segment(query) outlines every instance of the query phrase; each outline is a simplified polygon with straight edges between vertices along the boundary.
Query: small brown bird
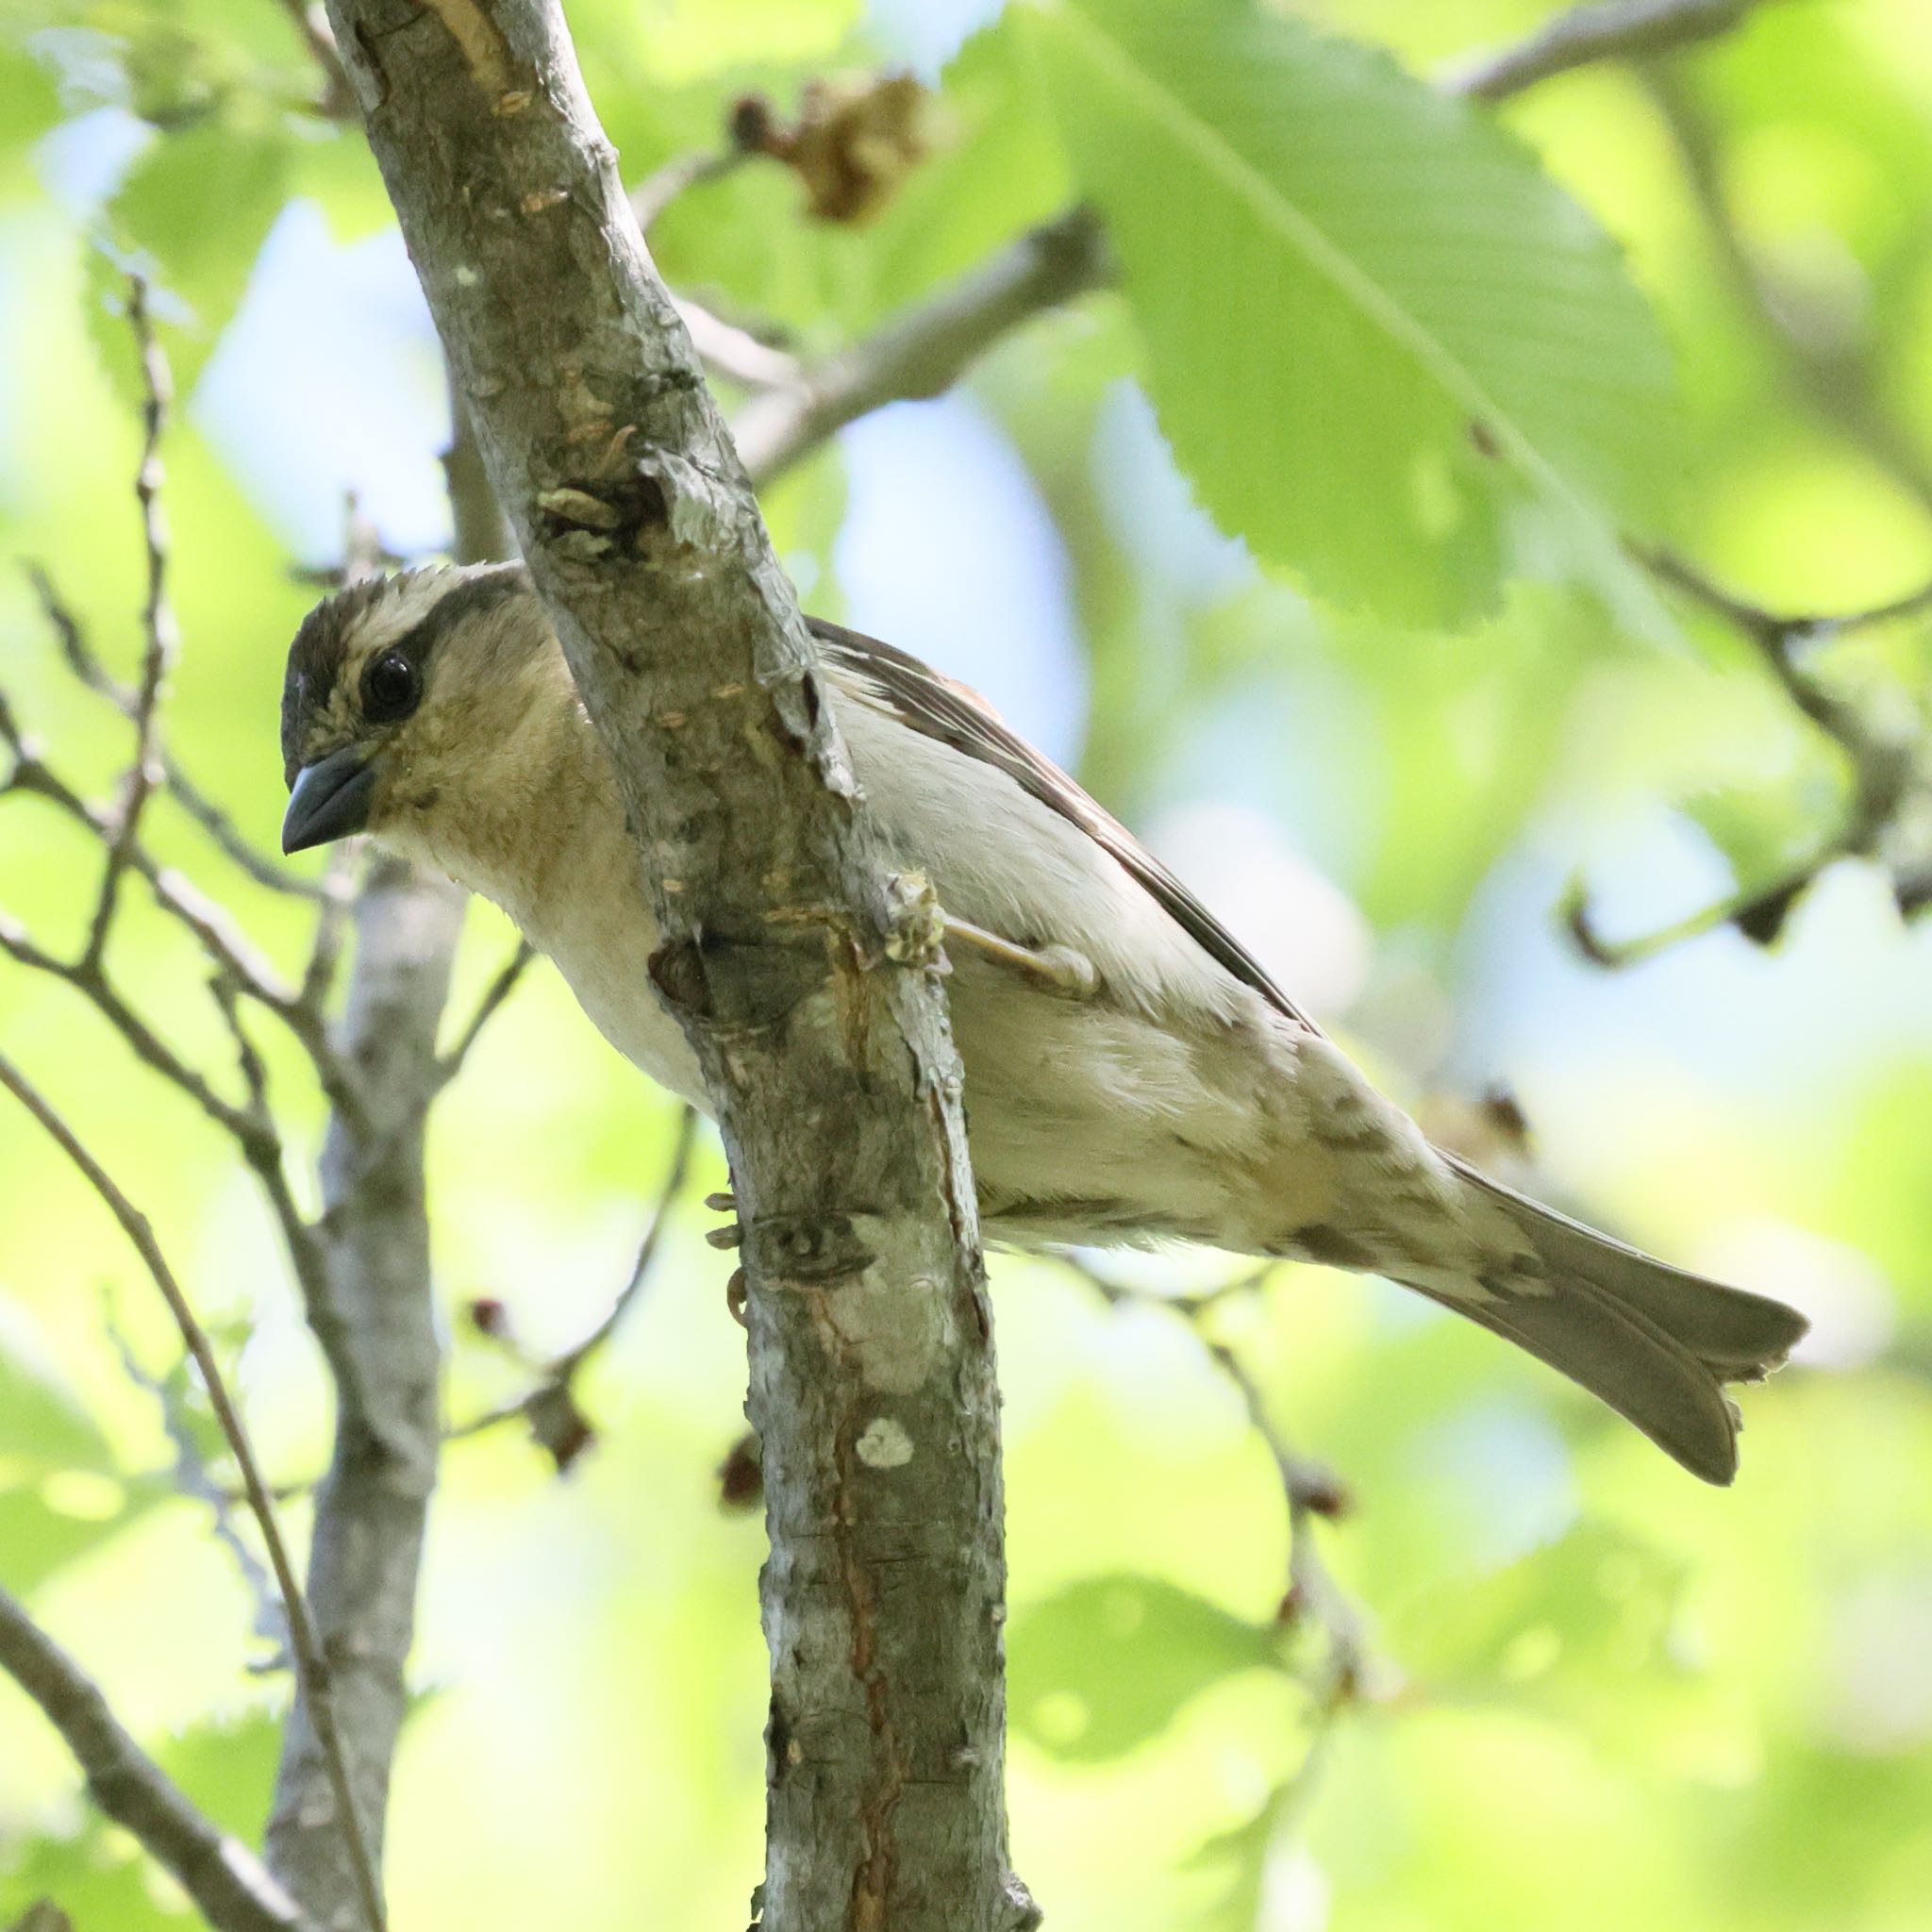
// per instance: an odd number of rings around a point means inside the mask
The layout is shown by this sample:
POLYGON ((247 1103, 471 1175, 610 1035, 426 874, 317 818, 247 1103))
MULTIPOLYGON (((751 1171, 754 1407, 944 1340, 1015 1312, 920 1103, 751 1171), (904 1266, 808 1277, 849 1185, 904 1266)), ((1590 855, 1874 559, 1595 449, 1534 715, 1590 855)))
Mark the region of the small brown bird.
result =
MULTIPOLYGON (((1737 1414, 1721 1385, 1759 1378, 1782 1362, 1807 1324, 1785 1305, 1677 1271, 1511 1192, 1430 1145, 1409 1118, 1377 1093, 1187 889, 1068 777, 1012 734, 973 694, 889 646, 817 621, 812 624, 855 769, 891 853, 932 883, 945 912, 953 1028, 964 1066, 972 1158, 988 1234, 1021 1245, 1124 1243, 1165 1237, 1385 1274, 1511 1341, 1597 1394, 1699 1477, 1724 1484, 1735 1475, 1737 1414)), ((641 969, 658 940, 610 764, 578 695, 543 607, 521 566, 419 571, 358 585, 324 602, 305 620, 291 649, 281 721, 289 799, 282 846, 292 853, 359 831, 491 898, 555 960, 594 1024, 640 1069, 703 1108, 708 1103, 691 1049, 641 969)))

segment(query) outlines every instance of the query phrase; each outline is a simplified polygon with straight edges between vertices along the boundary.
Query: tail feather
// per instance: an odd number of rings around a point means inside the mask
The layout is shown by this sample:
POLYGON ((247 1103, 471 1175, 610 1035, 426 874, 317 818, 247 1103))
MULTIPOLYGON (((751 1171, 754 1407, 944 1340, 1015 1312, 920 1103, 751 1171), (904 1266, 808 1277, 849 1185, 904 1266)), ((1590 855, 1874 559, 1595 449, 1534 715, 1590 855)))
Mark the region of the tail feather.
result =
POLYGON ((1481 1299, 1454 1297, 1425 1285, 1420 1291, 1519 1345, 1605 1401, 1693 1474, 1713 1484, 1729 1484, 1737 1470, 1738 1411, 1722 1391, 1724 1383, 1760 1379, 1780 1365, 1808 1326, 1804 1317, 1781 1303, 1676 1270, 1554 1212, 1454 1162, 1470 1182, 1482 1190, 1535 1249, 1547 1288, 1541 1292, 1501 1292, 1481 1299))

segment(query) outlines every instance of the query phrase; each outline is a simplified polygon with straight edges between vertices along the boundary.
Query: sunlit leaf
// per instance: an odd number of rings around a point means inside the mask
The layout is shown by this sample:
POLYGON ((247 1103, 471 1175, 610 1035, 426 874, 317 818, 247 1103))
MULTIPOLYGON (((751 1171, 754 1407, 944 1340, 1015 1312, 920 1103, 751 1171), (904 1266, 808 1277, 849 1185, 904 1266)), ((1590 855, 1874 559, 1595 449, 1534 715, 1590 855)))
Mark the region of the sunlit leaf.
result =
POLYGON ((1164 0, 1061 0, 1025 15, 1076 175, 1105 212, 1148 349, 1148 384, 1180 460, 1222 525, 1334 597, 1416 620, 1462 617, 1493 604, 1516 546, 1557 541, 1597 575, 1618 575, 1608 519, 1649 520, 1665 481, 1670 366, 1660 333, 1607 239, 1513 141, 1474 111, 1402 72, 1387 56, 1235 0, 1175 8, 1164 0))
MULTIPOLYGON (((240 300, 258 252, 286 198, 290 156, 287 140, 275 130, 239 128, 212 119, 157 142, 143 156, 109 208, 110 229, 126 264, 152 275, 158 287, 154 310, 173 363, 176 391, 184 396, 240 300)), ((95 328, 107 335, 108 368, 124 373, 130 364, 118 319, 96 314, 95 328)), ((119 282, 118 265, 104 272, 104 280, 119 282)))
POLYGON ((1015 1724, 1038 1746, 1066 1759, 1090 1760, 1119 1756, 1157 1734, 1194 1697, 1220 1679, 1251 1669, 1282 1669, 1278 1631, 1243 1621, 1188 1591, 1157 1578, 1124 1574, 1083 1581, 1017 1619, 1012 1639, 1011 1708, 1015 1724))
POLYGON ((21 1314, 0 1300, 0 1460, 23 1459, 46 1468, 75 1468, 108 1474, 114 1466, 109 1447, 98 1426, 40 1355, 21 1314))

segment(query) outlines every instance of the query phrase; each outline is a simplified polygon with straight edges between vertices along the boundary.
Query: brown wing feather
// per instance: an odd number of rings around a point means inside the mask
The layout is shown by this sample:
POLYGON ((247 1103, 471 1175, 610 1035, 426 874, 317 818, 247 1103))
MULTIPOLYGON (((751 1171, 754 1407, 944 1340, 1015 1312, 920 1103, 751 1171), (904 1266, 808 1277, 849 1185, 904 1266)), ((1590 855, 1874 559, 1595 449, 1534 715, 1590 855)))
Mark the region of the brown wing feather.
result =
POLYGON ((1252 956, 1175 876, 1066 774, 1007 727, 992 708, 971 688, 942 675, 909 655, 877 640, 817 618, 807 620, 834 673, 857 678, 909 727, 1004 771, 1033 797, 1068 819, 1100 844, 1213 959, 1301 1025, 1318 1031, 1252 956))

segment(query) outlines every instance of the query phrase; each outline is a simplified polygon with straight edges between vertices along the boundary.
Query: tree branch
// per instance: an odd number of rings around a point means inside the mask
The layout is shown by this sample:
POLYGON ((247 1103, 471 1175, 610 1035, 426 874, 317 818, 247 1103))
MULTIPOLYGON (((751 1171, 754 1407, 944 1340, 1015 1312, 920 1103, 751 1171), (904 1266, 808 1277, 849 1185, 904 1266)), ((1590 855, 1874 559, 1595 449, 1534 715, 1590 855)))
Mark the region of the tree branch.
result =
MULTIPOLYGON (((359 1108, 334 1108, 324 1146, 318 1264, 304 1283, 306 1309, 335 1385, 336 1428, 330 1466, 317 1493, 310 1556, 310 1597, 336 1679, 343 1724, 354 1742, 358 1805, 380 1861, 393 1759, 408 1705, 406 1676, 427 1521, 441 1455, 440 1352, 431 1269, 425 1166, 425 1118, 441 1081, 436 1047, 464 908, 464 896, 446 880, 387 858, 371 863, 349 917, 356 951, 336 1049, 355 1071, 359 1108)), ((314 1716, 304 1703, 292 1714, 285 1736, 267 1838, 270 1866, 317 1920, 332 1927, 342 1921, 354 1895, 332 1824, 335 1804, 314 1716)), ((458 558, 475 562, 509 554, 508 541, 463 409, 452 389, 452 442, 444 457, 458 558)), ((326 981, 340 936, 325 919, 308 981, 326 981)))
POLYGON ((337 1813, 340 1846, 355 1874, 359 1903, 369 1932, 383 1932, 384 1921, 373 1856, 351 1796, 351 1768, 337 1724, 330 1675, 258 1459, 211 1346, 146 1220, 44 1098, 5 1057, 0 1057, 0 1083, 22 1104, 75 1164, 115 1218, 160 1291, 194 1364, 239 1471, 282 1597, 303 1704, 312 1712, 319 1747, 340 1808, 337 1813))
POLYGON ((891 1926, 898 1932, 1008 1932, 1035 1915, 1005 1863, 1001 1624, 1004 1574, 992 1351, 953 1053, 938 981, 908 934, 859 804, 810 642, 673 305, 650 268, 554 0, 444 0, 424 12, 375 0, 333 0, 332 16, 389 190, 497 487, 622 784, 663 939, 649 970, 692 1042, 724 1131, 745 1237, 754 1421, 763 1441, 773 1553, 762 1592, 774 1670, 764 1921, 776 1929, 891 1926))
MULTIPOLYGON (((575 1398, 575 1384, 586 1362, 608 1343, 641 1293, 650 1277, 674 1205, 686 1178, 696 1135, 697 1112, 688 1106, 682 1111, 669 1169, 653 1207, 630 1273, 604 1316, 575 1343, 541 1365, 538 1381, 525 1394, 490 1409, 448 1432, 448 1441, 469 1439, 513 1420, 525 1420, 535 1441, 552 1457, 559 1473, 566 1471, 595 1437, 575 1398)), ((480 1303, 472 1308, 479 1327, 490 1333, 501 1333, 508 1324, 499 1317, 486 1324, 480 1303)))
POLYGON ((1113 267, 1097 217, 1076 208, 1036 229, 931 300, 910 308, 857 347, 802 374, 796 383, 758 395, 741 408, 731 425, 741 459, 757 486, 764 487, 848 424, 891 401, 933 397, 945 391, 998 340, 1033 316, 1106 285, 1113 267))
POLYGON ((0 1587, 0 1663, 58 1732, 79 1764, 94 1803, 174 1876, 216 1932, 318 1932, 243 1844, 219 1831, 185 1796, 115 1718, 101 1690, 74 1659, 37 1626, 18 1600, 0 1587))
MULTIPOLYGON (((759 393, 739 409, 732 425, 741 458, 755 483, 762 489, 854 421, 890 402, 936 396, 951 387, 999 340, 1040 313, 1109 284, 1115 272, 1100 225, 1091 212, 1076 208, 1041 225, 936 296, 909 308, 864 341, 815 366, 787 373, 781 364, 760 364, 759 393)), ((1608 0, 1574 8, 1511 49, 1454 69, 1439 81, 1443 91, 1486 103, 1500 102, 1564 72, 1593 62, 1652 56, 1733 29, 1761 0, 1608 0)), ((705 177, 726 157, 704 156, 666 168, 661 184, 675 193, 705 177)), ((699 310, 698 323, 722 327, 699 310)))
POLYGON ((1593 963, 1613 969, 1631 966, 1729 924, 1760 945, 1774 942, 1794 905, 1825 868, 1847 857, 1877 857, 1887 864, 1900 915, 1909 918, 1926 903, 1922 885, 1932 859, 1910 836, 1918 800, 1932 801, 1932 775, 1910 734, 1875 724, 1859 706, 1833 692, 1809 668, 1808 654, 1834 639, 1932 611, 1932 585, 1872 608, 1836 615, 1778 614, 1738 597, 1671 552, 1658 550, 1640 554, 1659 581, 1730 625, 1752 643, 1795 708, 1839 749, 1851 774, 1851 798, 1840 824, 1819 840, 1814 851, 1770 880, 1751 884, 1660 927, 1616 941, 1601 934, 1582 880, 1573 881, 1559 908, 1559 916, 1578 949, 1593 963))
POLYGON ((1446 90, 1474 100, 1494 103, 1574 69, 1604 61, 1651 58, 1734 30, 1763 0, 1591 0, 1570 8, 1513 46, 1454 70, 1443 81, 1446 90))
POLYGON ((1667 73, 1654 72, 1647 75, 1648 90, 1674 143, 1689 186, 1717 257, 1741 301, 1746 319, 1790 375, 1813 410, 1893 478, 1923 508, 1932 510, 1932 463, 1917 441, 1882 401, 1882 383, 1861 317, 1830 311, 1784 284, 1755 256, 1732 216, 1722 175, 1717 142, 1691 92, 1667 73))

